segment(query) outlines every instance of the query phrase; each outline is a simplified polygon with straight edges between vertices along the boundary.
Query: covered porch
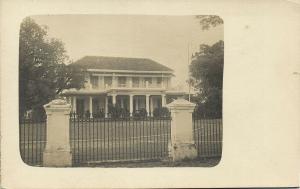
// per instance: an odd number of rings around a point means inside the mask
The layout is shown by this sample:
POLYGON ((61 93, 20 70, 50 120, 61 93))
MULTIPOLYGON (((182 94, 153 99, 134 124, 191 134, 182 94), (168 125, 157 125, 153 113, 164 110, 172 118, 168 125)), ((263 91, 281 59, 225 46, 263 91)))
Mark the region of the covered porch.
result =
POLYGON ((71 105, 72 103, 72 111, 80 115, 89 115, 90 118, 97 117, 107 117, 111 111, 112 108, 115 107, 121 108, 123 110, 129 112, 131 116, 133 113, 141 110, 145 110, 148 116, 151 115, 156 108, 160 108, 165 106, 167 100, 165 94, 102 94, 100 95, 90 95, 72 96, 66 97, 71 105))

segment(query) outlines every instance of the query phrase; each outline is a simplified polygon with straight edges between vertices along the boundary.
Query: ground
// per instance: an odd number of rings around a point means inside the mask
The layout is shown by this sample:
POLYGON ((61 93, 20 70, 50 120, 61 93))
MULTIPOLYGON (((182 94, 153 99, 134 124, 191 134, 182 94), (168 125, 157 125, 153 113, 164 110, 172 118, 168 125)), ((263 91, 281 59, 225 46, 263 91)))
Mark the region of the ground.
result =
POLYGON ((138 168, 157 167, 212 167, 217 165, 220 161, 220 157, 215 157, 213 158, 204 158, 193 160, 183 161, 179 162, 165 161, 152 161, 126 162, 121 162, 101 163, 93 163, 82 165, 80 166, 83 167, 87 167, 85 166, 92 167, 96 167, 115 168, 119 167, 130 168, 138 168))

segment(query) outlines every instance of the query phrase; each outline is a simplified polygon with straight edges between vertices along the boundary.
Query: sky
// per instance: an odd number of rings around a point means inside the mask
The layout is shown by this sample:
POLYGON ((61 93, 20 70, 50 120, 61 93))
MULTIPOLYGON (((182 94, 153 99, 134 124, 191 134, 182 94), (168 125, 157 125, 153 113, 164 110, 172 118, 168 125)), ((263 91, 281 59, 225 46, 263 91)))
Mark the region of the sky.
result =
POLYGON ((209 30, 202 31, 198 20, 193 16, 157 16, 149 15, 150 16, 141 15, 51 15, 46 16, 31 16, 38 24, 48 26, 48 36, 59 39, 65 44, 67 53, 71 60, 75 61, 85 56, 106 56, 121 57, 148 58, 169 67, 174 70, 175 77, 172 80, 172 85, 187 89, 186 81, 188 78, 188 58, 194 52, 199 51, 199 44, 206 44, 211 45, 220 40, 223 40, 223 26, 218 26, 209 30))

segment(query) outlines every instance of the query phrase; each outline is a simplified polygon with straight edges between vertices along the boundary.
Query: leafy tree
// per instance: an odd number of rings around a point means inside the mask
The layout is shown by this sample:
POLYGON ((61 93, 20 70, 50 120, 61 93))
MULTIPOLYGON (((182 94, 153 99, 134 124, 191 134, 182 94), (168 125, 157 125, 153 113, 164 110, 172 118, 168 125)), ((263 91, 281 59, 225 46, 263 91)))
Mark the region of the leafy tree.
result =
MULTIPOLYGON (((200 45, 200 50, 194 54, 192 58, 192 62, 190 66, 190 72, 191 78, 186 82, 193 87, 198 90, 197 96, 192 98, 192 100, 198 102, 197 111, 200 116, 213 117, 222 117, 222 92, 224 56, 224 41, 219 41, 211 46, 204 44, 200 45)), ((215 27, 223 24, 223 20, 219 16, 209 15, 200 15, 196 16, 203 30, 208 30, 212 27, 215 27)))
POLYGON ((224 54, 224 41, 219 41, 211 46, 207 45, 200 45, 200 51, 194 54, 192 62, 190 66, 190 72, 192 77, 195 81, 194 87, 198 89, 197 102, 199 105, 198 111, 202 114, 211 117, 220 117, 222 114, 222 98, 223 76, 224 54))
POLYGON ((79 88, 83 86, 84 81, 81 72, 78 68, 72 66, 68 66, 65 64, 68 60, 64 46, 64 45, 60 40, 51 38, 50 40, 47 35, 47 27, 43 27, 39 25, 31 18, 25 18, 21 24, 20 30, 19 47, 19 97, 20 117, 28 110, 32 110, 38 114, 43 113, 43 105, 47 103, 61 93, 63 89, 74 88, 79 88))
POLYGON ((212 27, 217 27, 215 26, 223 24, 223 20, 218 16, 208 15, 200 15, 196 16, 197 20, 198 18, 200 22, 201 27, 202 25, 202 30, 207 30, 211 28, 212 27))

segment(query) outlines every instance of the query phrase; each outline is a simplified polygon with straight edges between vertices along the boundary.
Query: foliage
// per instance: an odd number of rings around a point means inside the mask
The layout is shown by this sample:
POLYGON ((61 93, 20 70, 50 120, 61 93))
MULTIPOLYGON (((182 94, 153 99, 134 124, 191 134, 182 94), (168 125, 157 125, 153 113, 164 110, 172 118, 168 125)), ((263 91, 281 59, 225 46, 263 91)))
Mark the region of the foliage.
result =
POLYGON ((105 113, 103 109, 99 109, 101 110, 97 110, 96 112, 93 112, 93 118, 104 118, 105 117, 105 113))
MULTIPOLYGON (((41 121, 46 119, 46 113, 43 107, 37 107, 33 110, 35 111, 31 111, 27 118, 33 119, 33 120, 37 121, 41 121)), ((24 117, 26 117, 25 115, 24 117)))
POLYGON ((211 46, 207 45, 200 45, 200 51, 194 54, 192 62, 190 66, 190 72, 193 78, 196 82, 195 85, 199 88, 203 90, 203 92, 208 92, 206 91, 210 88, 222 88, 223 71, 224 59, 224 43, 223 41, 219 41, 211 46))
POLYGON ((83 86, 84 81, 82 73, 79 69, 65 64, 68 60, 64 46, 64 45, 60 40, 52 38, 50 40, 47 36, 47 28, 39 25, 31 18, 25 18, 21 24, 20 30, 19 47, 19 95, 20 117, 28 110, 32 110, 34 112, 42 110, 42 105, 46 104, 60 94, 63 89, 74 88, 79 88, 83 86))
POLYGON ((164 107, 159 107, 161 108, 155 108, 153 112, 153 116, 156 117, 166 117, 170 116, 170 113, 168 108, 164 107))
POLYGON ((190 71, 191 75, 196 82, 194 86, 199 92, 197 95, 197 102, 199 107, 206 108, 202 110, 204 114, 214 115, 218 115, 222 114, 222 98, 223 76, 224 54, 224 41, 219 41, 211 46, 205 45, 200 45, 200 51, 193 56, 193 60, 190 66, 190 71))
POLYGON ((146 109, 142 108, 142 109, 137 110, 133 113, 133 117, 140 118, 142 118, 147 117, 147 113, 146 109))
POLYGON ((222 116, 222 91, 220 90, 214 90, 210 92, 210 96, 208 97, 206 102, 198 102, 194 113, 195 113, 197 117, 208 118, 221 118, 222 116))
POLYGON ((202 26, 202 30, 207 30, 211 28, 212 27, 217 27, 215 26, 223 24, 223 20, 218 16, 208 15, 200 15, 196 16, 197 20, 198 18, 201 26, 202 26))
POLYGON ((129 117, 130 115, 130 113, 127 109, 123 108, 119 107, 121 106, 114 106, 110 107, 109 115, 110 114, 112 118, 122 118, 129 117))

